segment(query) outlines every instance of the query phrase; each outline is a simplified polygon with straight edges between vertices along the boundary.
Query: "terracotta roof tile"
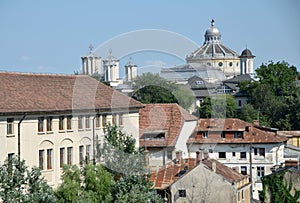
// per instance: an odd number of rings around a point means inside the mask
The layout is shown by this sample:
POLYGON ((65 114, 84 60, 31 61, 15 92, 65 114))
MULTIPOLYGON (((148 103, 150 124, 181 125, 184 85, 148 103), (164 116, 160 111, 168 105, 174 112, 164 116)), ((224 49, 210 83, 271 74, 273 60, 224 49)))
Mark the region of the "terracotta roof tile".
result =
POLYGON ((288 141, 286 137, 278 134, 275 132, 264 130, 242 120, 233 118, 227 118, 225 119, 199 119, 198 124, 195 135, 191 136, 188 141, 188 143, 247 143, 276 143, 288 141), (234 138, 233 133, 238 131, 243 133, 243 138, 234 138), (208 138, 203 138, 201 133, 206 131, 208 132, 208 138), (227 138, 221 138, 220 133, 225 132, 227 138))
POLYGON ((191 115, 185 110, 177 104, 145 104, 145 108, 140 109, 139 114, 140 141, 140 146, 145 146, 149 147, 150 146, 155 147, 155 146, 159 147, 166 146, 175 146, 177 140, 184 122, 187 121, 196 121, 198 117, 191 115), (164 133, 166 139, 144 139, 143 135, 149 133, 155 134, 164 133))
POLYGON ((124 95, 88 76, 82 75, 68 75, 34 74, 18 73, 0 72, 0 98, 0 113, 7 113, 29 112, 50 111, 82 110, 125 108, 138 107, 144 106, 139 102, 124 95))
MULTIPOLYGON (((187 158, 189 159, 183 159, 183 161, 179 164, 171 164, 164 166, 157 170, 152 172, 150 179, 150 181, 154 184, 154 188, 157 189, 163 189, 167 188, 181 177, 177 175, 187 166, 188 166, 187 171, 182 175, 186 174, 199 165, 195 163, 195 159, 191 158, 187 158)), ((237 172, 221 163, 216 160, 210 159, 206 159, 208 160, 202 160, 202 162, 203 166, 211 170, 212 170, 212 163, 215 162, 216 164, 216 173, 222 176, 228 181, 232 183, 248 178, 248 176, 245 176, 237 172)))

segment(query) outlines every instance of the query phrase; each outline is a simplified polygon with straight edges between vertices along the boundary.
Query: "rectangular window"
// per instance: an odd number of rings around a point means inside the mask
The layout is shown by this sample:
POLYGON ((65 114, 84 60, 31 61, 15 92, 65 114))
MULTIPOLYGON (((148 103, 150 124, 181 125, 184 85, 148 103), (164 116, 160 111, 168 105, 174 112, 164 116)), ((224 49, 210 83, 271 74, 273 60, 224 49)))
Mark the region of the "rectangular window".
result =
POLYGON ((53 168, 52 163, 52 157, 53 149, 47 149, 47 169, 52 169, 53 168))
POLYGON ((59 130, 61 131, 65 129, 64 124, 64 116, 60 116, 59 119, 59 130))
POLYGON ((47 131, 52 131, 52 117, 47 117, 47 131))
POLYGON ((262 166, 258 166, 257 169, 257 180, 261 180, 261 179, 265 174, 265 168, 262 166))
POLYGON ((241 107, 242 105, 242 104, 241 100, 238 100, 238 107, 241 107))
POLYGON ((67 163, 68 165, 72 165, 72 158, 73 148, 72 147, 68 147, 67 150, 67 163))
POLYGON ((107 115, 103 114, 105 115, 102 115, 102 127, 104 128, 106 125, 107 119, 107 115))
POLYGON ((172 160, 172 151, 167 151, 167 158, 168 160, 172 160))
POLYGON ((123 114, 119 114, 119 126, 122 126, 123 124, 123 114))
POLYGON ((82 116, 78 116, 78 129, 83 129, 83 117, 82 116))
POLYGON ((7 121, 7 134, 13 134, 14 133, 13 122, 14 124, 14 119, 12 118, 8 118, 7 121))
POLYGON ((232 152, 232 156, 235 157, 236 155, 236 153, 234 152, 232 152))
POLYGON ((226 138, 226 133, 224 132, 221 133, 221 138, 226 138))
POLYGON ((240 152, 240 158, 242 159, 246 159, 246 152, 240 152))
POLYGON ((92 145, 86 145, 86 159, 89 160, 90 160, 91 146, 92 145))
POLYGON ((83 155, 84 151, 84 146, 79 146, 79 161, 80 165, 82 165, 84 161, 84 153, 83 155))
POLYGON ((179 197, 187 198, 186 197, 186 190, 182 189, 183 190, 179 190, 179 197))
POLYGON ((243 132, 234 132, 234 138, 243 138, 243 132))
POLYGON ((85 126, 86 128, 90 128, 90 116, 86 116, 85 119, 85 126))
POLYGON ((67 130, 71 130, 72 128, 72 116, 67 116, 67 130))
POLYGON ((44 150, 39 150, 39 168, 42 170, 44 170, 44 150))
POLYGON ((208 138, 208 132, 202 132, 202 137, 204 138, 208 138))
POLYGON ((245 199, 244 194, 244 190, 241 191, 242 196, 242 200, 244 200, 245 199))
POLYGON ((240 192, 238 192, 238 201, 241 201, 240 196, 240 192))
POLYGON ((100 115, 97 115, 95 120, 95 124, 96 128, 100 128, 100 115))
POLYGON ((44 132, 44 118, 43 117, 39 117, 38 120, 38 132, 44 132))
POLYGON ((9 175, 12 175, 12 169, 13 165, 12 160, 14 156, 14 153, 8 153, 8 169, 9 175))
POLYGON ((265 157, 265 148, 254 148, 254 155, 257 156, 265 157))
POLYGON ((226 152, 219 152, 219 158, 221 159, 225 159, 226 157, 226 152))
POLYGON ((246 175, 247 175, 247 166, 241 166, 241 174, 246 175))
POLYGON ((60 148, 60 168, 63 168, 63 166, 65 163, 65 148, 60 148))
POLYGON ((116 114, 113 114, 112 117, 112 125, 116 125, 117 123, 117 118, 116 114))

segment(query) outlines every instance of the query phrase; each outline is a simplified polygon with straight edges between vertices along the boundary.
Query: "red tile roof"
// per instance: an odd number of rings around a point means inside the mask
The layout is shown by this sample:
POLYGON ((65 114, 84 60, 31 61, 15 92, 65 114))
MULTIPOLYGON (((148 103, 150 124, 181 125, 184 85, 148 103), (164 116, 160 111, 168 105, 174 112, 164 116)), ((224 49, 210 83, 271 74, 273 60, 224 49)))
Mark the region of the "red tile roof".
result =
POLYGON ((185 110, 177 104, 145 104, 145 108, 140 109, 139 116, 140 138, 140 146, 154 147, 171 146, 175 146, 177 140, 184 122, 187 121, 194 121, 198 120, 198 118, 190 114, 185 110), (145 139, 144 140, 142 136, 146 133, 165 133, 165 139, 145 139))
MULTIPOLYGON (((195 163, 195 159, 191 158, 187 159, 183 159, 183 161, 179 164, 171 164, 164 166, 158 170, 152 172, 150 179, 150 181, 154 184, 154 188, 157 189, 165 189, 178 180, 181 177, 177 175, 187 166, 188 168, 187 172, 184 175, 191 171, 193 169, 199 165, 195 163)), ((228 181, 232 183, 233 183, 249 177, 241 174, 228 167, 221 163, 216 160, 210 159, 206 159, 208 160, 202 160, 202 162, 203 166, 210 170, 212 170, 212 163, 215 162, 216 164, 216 173, 222 176, 228 181)))
POLYGON ((0 113, 36 112, 55 111, 78 110, 110 109, 123 108, 131 108, 135 107, 139 108, 143 106, 141 103, 122 94, 88 76, 82 75, 65 75, 43 74, 9 73, 11 72, 0 72, 0 99, 0 113))
POLYGON ((198 144, 207 143, 278 143, 287 141, 287 138, 276 133, 271 131, 259 129, 251 124, 246 122, 239 119, 229 118, 224 119, 199 119, 197 129, 198 135, 191 136, 188 141, 188 143, 200 143, 198 144), (238 131, 243 133, 243 138, 235 138, 232 136, 226 136, 226 138, 221 138, 220 133, 222 131, 226 133, 232 133, 238 131), (208 133, 208 138, 203 138, 200 133, 205 131, 209 132, 208 133))

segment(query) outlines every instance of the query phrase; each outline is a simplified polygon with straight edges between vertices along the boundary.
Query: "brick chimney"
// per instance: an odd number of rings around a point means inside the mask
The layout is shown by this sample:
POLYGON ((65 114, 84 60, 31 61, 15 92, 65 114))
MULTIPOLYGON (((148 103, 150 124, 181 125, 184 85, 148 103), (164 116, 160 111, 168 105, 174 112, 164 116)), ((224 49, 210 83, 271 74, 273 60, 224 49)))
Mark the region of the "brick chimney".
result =
POLYGON ((181 163, 182 161, 182 151, 176 151, 176 161, 177 163, 181 163))
POLYGON ((253 125, 255 126, 259 126, 259 120, 253 120, 253 125))
POLYGON ((216 162, 214 160, 212 163, 212 168, 213 172, 216 172, 216 162))
POLYGON ((197 164, 201 163, 202 159, 202 152, 201 151, 197 151, 196 154, 196 164, 197 164))
POLYGON ((209 154, 206 150, 204 153, 204 160, 210 159, 209 158, 209 154))

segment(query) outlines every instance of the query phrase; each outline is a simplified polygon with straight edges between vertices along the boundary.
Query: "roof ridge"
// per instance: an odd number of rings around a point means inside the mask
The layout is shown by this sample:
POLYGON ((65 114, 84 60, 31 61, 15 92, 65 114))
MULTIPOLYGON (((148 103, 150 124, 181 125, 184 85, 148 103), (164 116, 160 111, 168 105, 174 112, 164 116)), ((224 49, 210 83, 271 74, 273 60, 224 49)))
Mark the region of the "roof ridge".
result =
POLYGON ((6 71, 0 70, 0 74, 5 74, 16 75, 33 76, 59 76, 76 77, 85 77, 88 75, 83 75, 79 74, 79 75, 72 74, 68 74, 52 73, 42 73, 26 72, 10 71, 6 71))

